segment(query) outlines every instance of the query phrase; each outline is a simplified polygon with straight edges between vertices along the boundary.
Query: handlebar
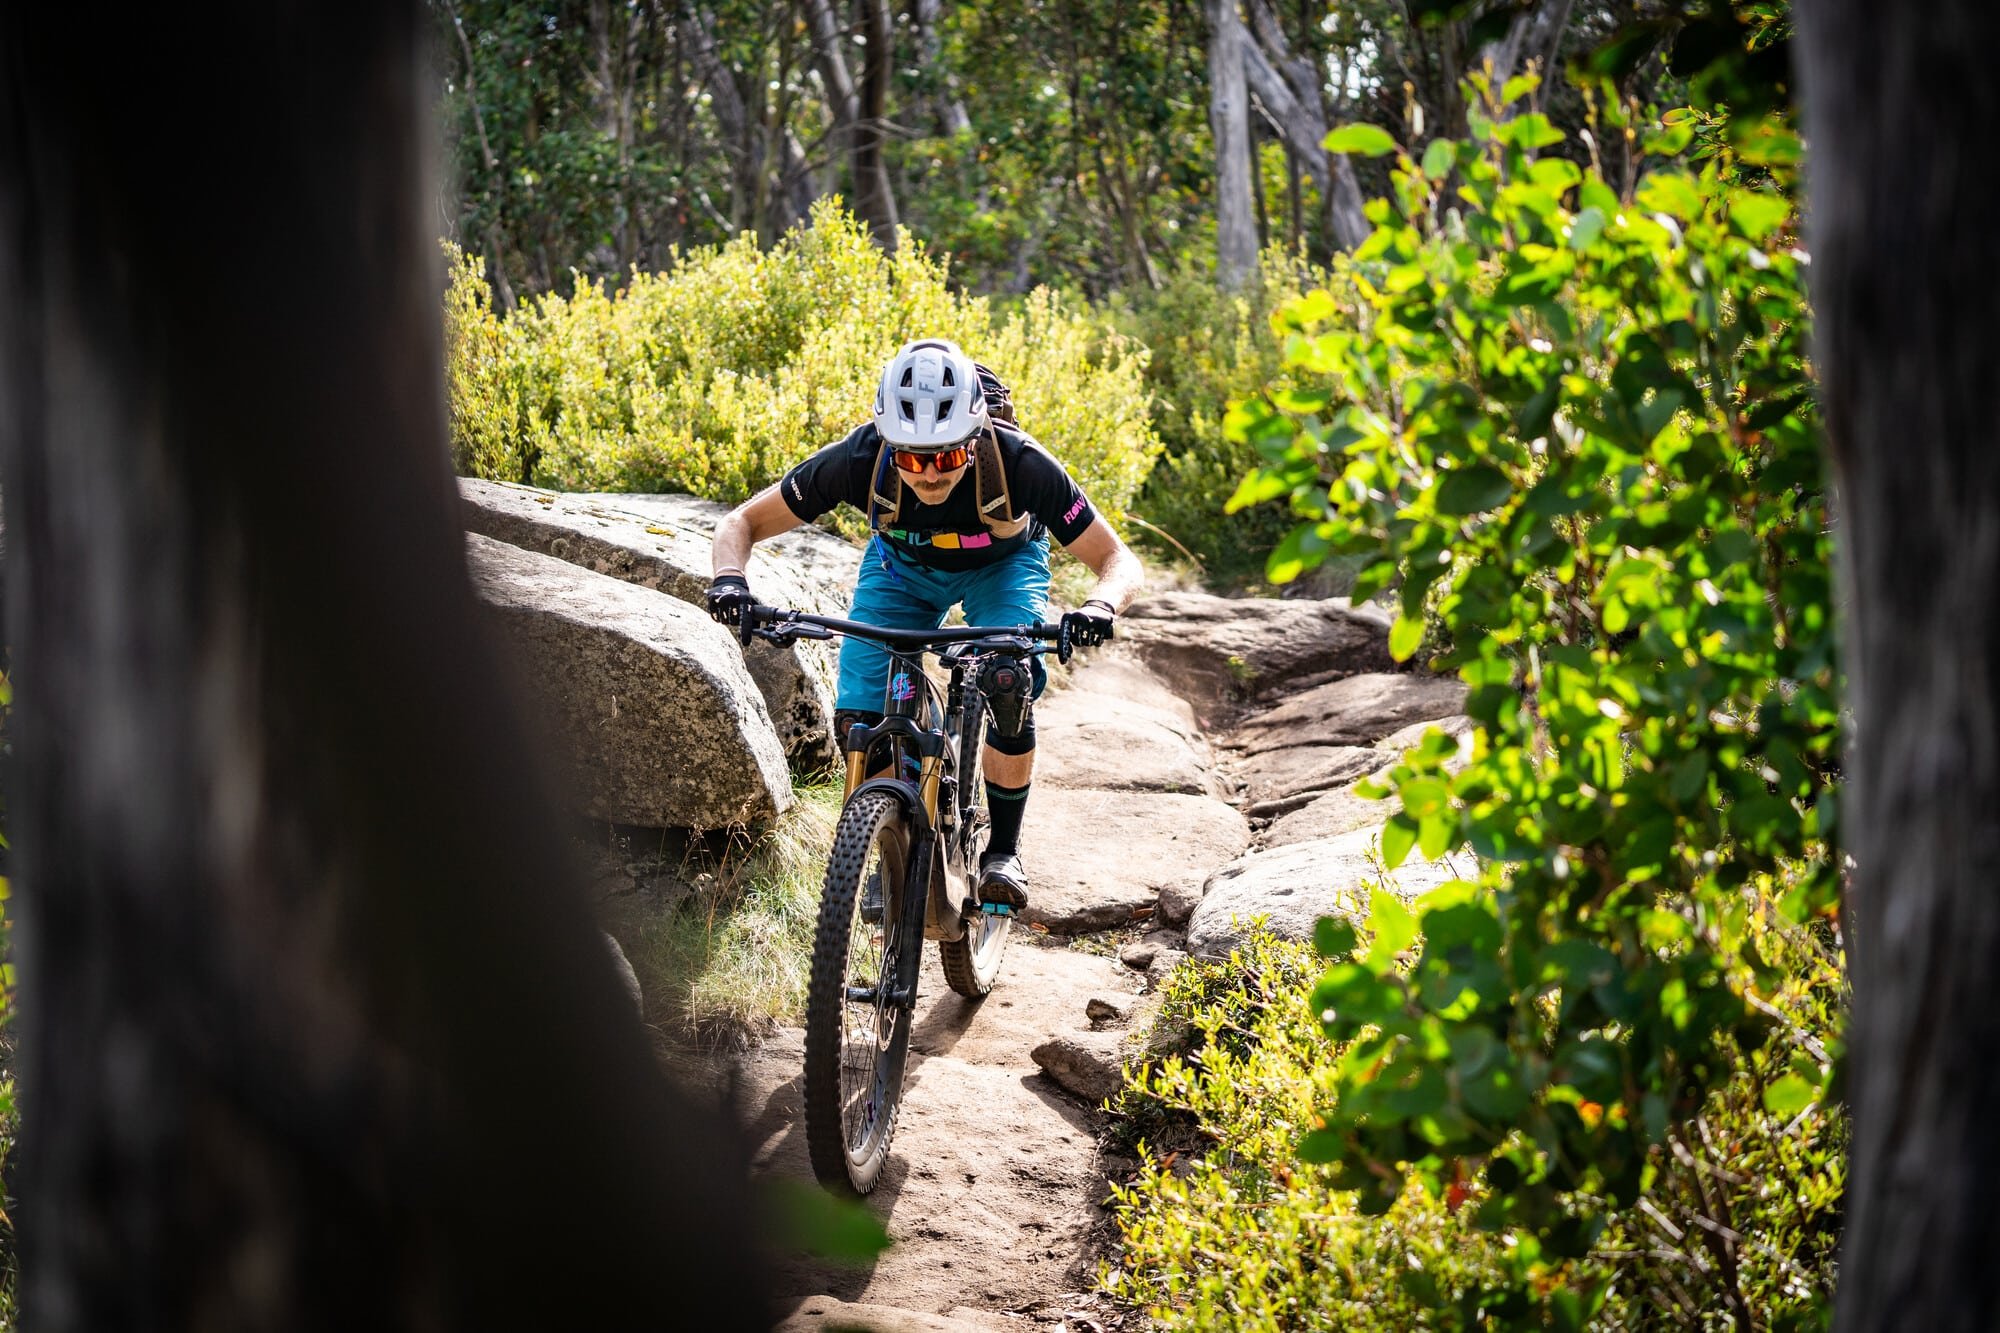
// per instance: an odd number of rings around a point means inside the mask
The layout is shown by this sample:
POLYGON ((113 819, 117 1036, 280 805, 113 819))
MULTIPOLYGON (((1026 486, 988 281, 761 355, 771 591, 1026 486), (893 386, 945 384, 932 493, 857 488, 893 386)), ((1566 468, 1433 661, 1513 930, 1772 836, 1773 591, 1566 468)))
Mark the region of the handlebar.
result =
POLYGON ((828 639, 840 634, 872 640, 887 647, 914 650, 934 649, 995 639, 1025 641, 1023 647, 1040 643, 1052 644, 1060 662, 1067 663, 1073 650, 1069 628, 1059 621, 1004 627, 962 626, 932 630, 893 629, 835 617, 825 617, 794 610, 754 604, 744 609, 738 635, 746 645, 755 637, 776 643, 789 643, 799 638, 828 639))

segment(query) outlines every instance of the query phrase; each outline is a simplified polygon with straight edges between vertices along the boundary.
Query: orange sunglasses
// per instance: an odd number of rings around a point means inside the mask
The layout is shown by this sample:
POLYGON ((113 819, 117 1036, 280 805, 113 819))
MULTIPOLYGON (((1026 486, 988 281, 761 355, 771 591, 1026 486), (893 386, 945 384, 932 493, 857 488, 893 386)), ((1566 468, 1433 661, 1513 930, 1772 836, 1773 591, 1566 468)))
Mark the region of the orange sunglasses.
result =
POLYGON ((966 465, 969 457, 969 448, 963 444, 931 453, 915 453, 898 450, 891 451, 894 464, 899 470, 914 475, 922 475, 928 465, 940 474, 954 471, 966 465))

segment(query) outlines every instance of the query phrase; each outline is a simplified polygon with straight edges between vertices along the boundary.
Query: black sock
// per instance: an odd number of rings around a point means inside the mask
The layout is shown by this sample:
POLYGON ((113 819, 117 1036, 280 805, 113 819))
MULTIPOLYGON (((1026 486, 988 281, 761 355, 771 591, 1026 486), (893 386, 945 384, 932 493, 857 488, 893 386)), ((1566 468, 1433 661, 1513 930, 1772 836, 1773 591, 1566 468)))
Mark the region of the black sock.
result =
POLYGON ((1029 789, 1028 783, 1018 788, 1003 787, 989 780, 985 784, 990 819, 991 835, 987 850, 988 854, 1017 852, 1019 835, 1029 789))

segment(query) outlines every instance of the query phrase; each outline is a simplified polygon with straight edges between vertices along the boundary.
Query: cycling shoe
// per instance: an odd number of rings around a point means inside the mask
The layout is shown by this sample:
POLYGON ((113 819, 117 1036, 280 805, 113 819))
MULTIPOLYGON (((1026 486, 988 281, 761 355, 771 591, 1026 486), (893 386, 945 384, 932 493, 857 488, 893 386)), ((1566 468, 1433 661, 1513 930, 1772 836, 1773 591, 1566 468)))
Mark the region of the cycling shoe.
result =
POLYGON ((1018 910, 1026 908, 1028 901, 1026 874, 1018 853, 989 853, 982 857, 980 875, 979 896, 982 903, 1003 905, 1018 910))

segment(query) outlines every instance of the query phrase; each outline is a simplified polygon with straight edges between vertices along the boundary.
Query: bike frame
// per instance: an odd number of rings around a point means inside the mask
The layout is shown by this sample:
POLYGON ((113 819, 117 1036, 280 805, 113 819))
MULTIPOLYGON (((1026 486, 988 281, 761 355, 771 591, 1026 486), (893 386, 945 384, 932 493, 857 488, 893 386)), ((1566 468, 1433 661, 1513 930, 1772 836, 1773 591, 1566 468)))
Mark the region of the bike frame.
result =
MULTIPOLYGON (((881 723, 856 725, 840 740, 847 757, 843 803, 868 790, 893 793, 910 814, 914 832, 905 884, 926 883, 929 891, 900 904, 885 903, 885 913, 901 921, 906 939, 959 940, 965 934, 967 917, 977 905, 976 874, 962 860, 960 842, 977 771, 980 737, 964 734, 967 712, 985 713, 984 699, 966 669, 985 654, 964 649, 990 644, 988 652, 1011 651, 1024 657, 1047 650, 1037 645, 1052 642, 1061 661, 1069 656, 1068 635, 1059 624, 919 630, 889 629, 843 619, 753 606, 745 614, 741 635, 784 642, 797 637, 828 638, 840 633, 870 639, 890 649, 890 667, 881 723), (924 667, 926 653, 937 653, 951 672, 948 694, 942 695, 924 667), (880 745, 897 771, 873 778, 865 776, 880 745), (915 776, 905 776, 902 766, 912 756, 919 762, 915 776), (960 771, 970 764, 974 777, 960 771)), ((915 985, 916 948, 899 960, 898 988, 915 985)))

